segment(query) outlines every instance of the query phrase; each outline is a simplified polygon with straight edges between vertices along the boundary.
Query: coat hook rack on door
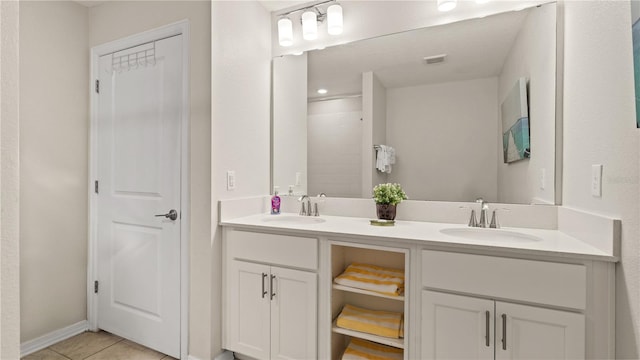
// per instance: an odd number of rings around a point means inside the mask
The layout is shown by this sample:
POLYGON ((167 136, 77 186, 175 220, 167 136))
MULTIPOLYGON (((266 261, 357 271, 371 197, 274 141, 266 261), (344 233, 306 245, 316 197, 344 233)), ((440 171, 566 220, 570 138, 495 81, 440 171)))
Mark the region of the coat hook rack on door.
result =
POLYGON ((131 53, 118 55, 114 54, 112 60, 112 71, 117 72, 128 71, 132 69, 136 69, 139 67, 145 67, 149 65, 156 65, 155 48, 155 41, 144 45, 142 45, 149 48, 132 52, 131 53))

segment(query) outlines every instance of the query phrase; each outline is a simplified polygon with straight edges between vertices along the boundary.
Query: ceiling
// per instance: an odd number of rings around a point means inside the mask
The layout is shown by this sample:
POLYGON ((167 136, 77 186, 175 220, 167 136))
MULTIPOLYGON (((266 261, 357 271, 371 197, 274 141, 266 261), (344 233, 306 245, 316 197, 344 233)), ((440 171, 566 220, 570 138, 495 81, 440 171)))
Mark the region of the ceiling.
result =
POLYGON ((529 10, 506 13, 444 25, 415 30, 359 41, 308 52, 308 98, 315 98, 362 93, 362 72, 373 71, 385 87, 390 88, 413 86, 423 84, 474 79, 495 76, 499 74, 511 47, 529 10), (423 58, 440 54, 447 54, 445 61, 437 64, 427 65, 423 58), (330 92, 325 95, 316 94, 318 88, 325 88, 330 92))
POLYGON ((104 0, 74 0, 75 2, 87 7, 91 7, 100 5, 106 2, 108 2, 104 0))
POLYGON ((288 0, 278 0, 280 1, 272 0, 260 0, 257 2, 261 3, 264 8, 271 12, 275 12, 286 9, 291 7, 296 6, 307 3, 310 1, 288 0))

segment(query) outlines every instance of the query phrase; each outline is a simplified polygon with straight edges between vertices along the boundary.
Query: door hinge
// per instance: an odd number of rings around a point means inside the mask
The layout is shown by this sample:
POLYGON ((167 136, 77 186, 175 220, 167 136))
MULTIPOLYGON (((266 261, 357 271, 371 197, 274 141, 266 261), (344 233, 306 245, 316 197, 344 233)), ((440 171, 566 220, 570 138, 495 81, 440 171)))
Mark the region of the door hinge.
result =
POLYGON ((94 191, 97 195, 99 192, 99 181, 97 180, 95 180, 94 185, 94 191))
POLYGON ((99 288, 99 283, 96 279, 96 281, 94 281, 94 293, 96 293, 97 295, 99 288))
POLYGON ((100 80, 96 80, 95 83, 95 89, 96 93, 99 93, 100 88, 99 81, 100 80))

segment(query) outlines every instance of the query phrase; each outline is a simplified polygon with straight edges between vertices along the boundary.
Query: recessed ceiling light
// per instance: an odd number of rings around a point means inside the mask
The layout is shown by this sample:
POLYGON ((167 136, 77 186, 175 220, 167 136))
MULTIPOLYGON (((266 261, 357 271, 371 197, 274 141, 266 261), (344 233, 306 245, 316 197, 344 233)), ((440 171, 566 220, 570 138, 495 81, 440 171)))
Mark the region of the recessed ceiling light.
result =
POLYGON ((304 54, 304 51, 295 51, 297 52, 293 52, 292 55, 299 56, 304 54))
POLYGON ((484 4, 490 1, 491 0, 476 0, 474 1, 478 4, 484 4))
POLYGON ((457 3, 457 0, 438 0, 437 2, 437 6, 438 10, 442 12, 446 12, 452 10, 456 7, 457 3))
POLYGON ((328 90, 326 89, 320 88, 322 89, 318 89, 317 92, 319 94, 327 94, 328 92, 328 90))

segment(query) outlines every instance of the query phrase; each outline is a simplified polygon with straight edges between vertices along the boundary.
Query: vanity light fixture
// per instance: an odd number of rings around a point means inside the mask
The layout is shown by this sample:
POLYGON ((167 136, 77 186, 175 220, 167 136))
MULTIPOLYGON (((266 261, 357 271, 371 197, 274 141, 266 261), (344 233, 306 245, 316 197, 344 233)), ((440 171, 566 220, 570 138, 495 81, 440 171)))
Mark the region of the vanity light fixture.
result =
POLYGON ((282 14, 279 14, 280 18, 277 23, 279 44, 284 47, 293 45, 293 22, 290 17, 293 13, 302 12, 300 19, 302 26, 302 35, 304 40, 314 40, 318 38, 318 25, 327 19, 327 33, 330 35, 337 35, 343 33, 343 11, 342 6, 336 3, 337 0, 326 0, 297 9, 292 10, 282 14), (320 6, 329 3, 334 3, 327 7, 324 13, 320 6))
POLYGON ((319 89, 318 88, 317 93, 323 95, 328 93, 328 90, 323 88, 319 89))
POLYGON ((445 12, 453 10, 457 5, 457 0, 438 0, 437 3, 438 10, 442 12, 445 12))
POLYGON ((313 40, 317 39, 318 35, 317 16, 317 12, 309 10, 304 12, 301 17, 302 25, 303 38, 306 40, 313 40))
POLYGON ((332 4, 327 9, 328 33, 331 35, 340 35, 343 31, 343 20, 342 7, 338 4, 332 4))
POLYGON ((278 26, 278 32, 279 44, 284 47, 291 46, 293 43, 293 34, 292 21, 288 17, 284 17, 279 19, 277 24, 278 26))

